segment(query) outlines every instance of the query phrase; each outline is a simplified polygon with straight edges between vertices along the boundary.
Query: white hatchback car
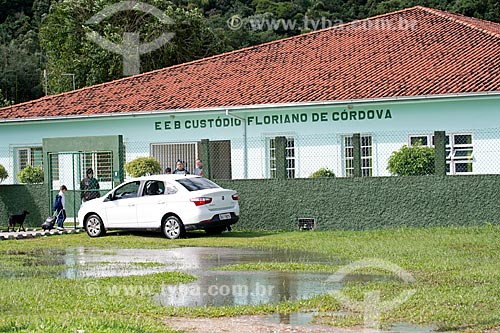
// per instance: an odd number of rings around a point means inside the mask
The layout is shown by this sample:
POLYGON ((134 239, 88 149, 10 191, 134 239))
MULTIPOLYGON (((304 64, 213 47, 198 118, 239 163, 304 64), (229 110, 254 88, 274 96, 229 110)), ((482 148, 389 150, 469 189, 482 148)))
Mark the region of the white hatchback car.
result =
POLYGON ((160 175, 146 176, 129 180, 116 187, 104 196, 83 203, 78 213, 78 219, 80 227, 84 227, 90 237, 97 237, 112 229, 152 229, 161 230, 167 238, 174 239, 180 237, 187 230, 203 229, 210 234, 219 234, 238 221, 240 212, 237 193, 233 190, 223 189, 213 182, 205 178, 192 175, 160 175))

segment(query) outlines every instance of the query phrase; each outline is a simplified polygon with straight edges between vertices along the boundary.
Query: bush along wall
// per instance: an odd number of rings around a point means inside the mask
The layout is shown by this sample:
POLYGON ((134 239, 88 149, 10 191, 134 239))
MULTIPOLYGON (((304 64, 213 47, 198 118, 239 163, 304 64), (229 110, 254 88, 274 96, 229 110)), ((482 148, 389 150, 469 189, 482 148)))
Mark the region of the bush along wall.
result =
POLYGON ((50 213, 50 209, 46 185, 42 184, 34 184, 30 185, 0 185, 0 230, 6 230, 7 228, 9 215, 14 214, 20 214, 24 209, 30 212, 25 221, 25 226, 32 227, 40 227, 41 224, 50 213))
POLYGON ((241 218, 234 229, 275 230, 298 230, 298 218, 316 217, 317 230, 334 230, 338 229, 357 230, 405 226, 414 227, 462 225, 500 224, 500 175, 479 175, 477 176, 435 176, 352 178, 297 179, 279 180, 278 179, 217 181, 223 187, 237 190, 240 198, 241 218))

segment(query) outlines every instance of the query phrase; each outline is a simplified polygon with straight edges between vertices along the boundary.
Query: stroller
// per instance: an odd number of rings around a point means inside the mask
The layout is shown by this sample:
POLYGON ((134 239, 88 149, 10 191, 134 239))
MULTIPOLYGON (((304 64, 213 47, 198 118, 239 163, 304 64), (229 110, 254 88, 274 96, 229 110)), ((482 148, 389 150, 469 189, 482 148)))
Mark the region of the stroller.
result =
POLYGON ((53 229, 59 215, 61 214, 62 210, 60 210, 58 214, 56 214, 56 210, 53 215, 49 217, 43 222, 41 226, 44 231, 53 229))

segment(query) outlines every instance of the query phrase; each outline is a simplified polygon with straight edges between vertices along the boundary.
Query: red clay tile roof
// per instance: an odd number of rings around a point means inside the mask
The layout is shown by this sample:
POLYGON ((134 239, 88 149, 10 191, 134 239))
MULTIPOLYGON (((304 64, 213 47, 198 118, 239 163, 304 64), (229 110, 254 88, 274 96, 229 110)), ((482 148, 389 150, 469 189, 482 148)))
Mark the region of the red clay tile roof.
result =
POLYGON ((418 6, 399 11, 223 54, 147 73, 36 100, 0 109, 0 119, 26 118, 102 114, 263 104, 380 98, 387 97, 500 91, 500 24, 418 6))

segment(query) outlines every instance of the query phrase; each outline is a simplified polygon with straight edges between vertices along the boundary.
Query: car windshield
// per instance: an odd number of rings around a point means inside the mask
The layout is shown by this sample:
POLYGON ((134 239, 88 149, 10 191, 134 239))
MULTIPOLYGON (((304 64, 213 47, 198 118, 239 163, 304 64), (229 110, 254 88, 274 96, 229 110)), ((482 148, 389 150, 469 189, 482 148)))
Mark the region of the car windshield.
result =
POLYGON ((205 178, 199 177, 195 177, 197 178, 186 178, 175 180, 183 186, 189 191, 195 191, 209 189, 215 188, 219 188, 220 187, 211 181, 205 178))

